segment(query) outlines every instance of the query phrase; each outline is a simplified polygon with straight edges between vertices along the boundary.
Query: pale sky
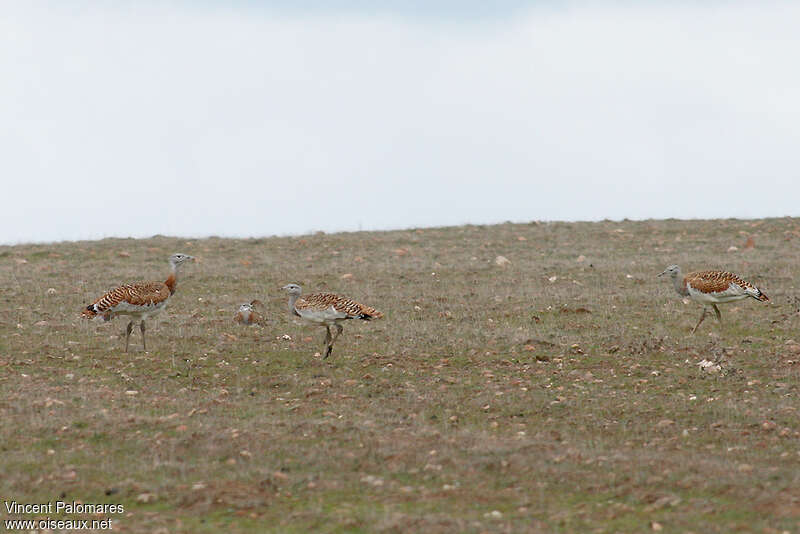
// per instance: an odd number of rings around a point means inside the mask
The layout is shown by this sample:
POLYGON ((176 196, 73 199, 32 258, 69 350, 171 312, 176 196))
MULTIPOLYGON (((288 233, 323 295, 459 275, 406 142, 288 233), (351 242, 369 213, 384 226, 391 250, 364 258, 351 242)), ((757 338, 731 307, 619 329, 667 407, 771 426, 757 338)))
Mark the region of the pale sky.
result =
POLYGON ((800 2, 501 2, 277 2, 185 2, 3 2, 0 17, 0 177, 4 199, 0 217, 0 243, 169 235, 269 236, 324 231, 386 229, 509 221, 799 216, 800 207, 800 2))

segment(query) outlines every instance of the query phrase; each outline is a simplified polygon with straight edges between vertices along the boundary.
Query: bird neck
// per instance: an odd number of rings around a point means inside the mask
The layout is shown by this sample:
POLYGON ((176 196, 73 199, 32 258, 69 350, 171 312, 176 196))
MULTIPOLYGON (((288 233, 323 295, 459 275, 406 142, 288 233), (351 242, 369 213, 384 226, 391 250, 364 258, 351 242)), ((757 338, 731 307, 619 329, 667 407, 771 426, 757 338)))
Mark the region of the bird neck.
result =
POLYGON ((685 279, 680 271, 676 272, 678 273, 673 273, 671 276, 674 288, 679 295, 684 296, 688 296, 689 294, 685 279))
POLYGON ((288 303, 288 307, 290 314, 294 315, 298 313, 295 310, 295 305, 300 295, 290 294, 288 303))
POLYGON ((177 279, 178 269, 176 265, 171 265, 171 272, 165 283, 169 290, 171 295, 175 293, 177 286, 177 279))

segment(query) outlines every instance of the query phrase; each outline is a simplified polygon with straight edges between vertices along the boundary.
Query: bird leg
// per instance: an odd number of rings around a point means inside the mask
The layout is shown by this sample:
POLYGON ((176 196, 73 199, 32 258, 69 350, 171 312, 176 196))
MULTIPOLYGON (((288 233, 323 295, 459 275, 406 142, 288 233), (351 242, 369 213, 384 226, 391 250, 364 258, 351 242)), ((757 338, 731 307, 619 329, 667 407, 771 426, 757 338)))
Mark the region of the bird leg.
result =
POLYGON ((145 322, 143 319, 140 324, 140 329, 143 339, 143 348, 145 352, 147 351, 146 347, 145 332, 145 322))
POLYGON ((336 329, 337 327, 337 332, 331 341, 331 345, 332 345, 342 332, 344 327, 339 324, 335 324, 336 329))
POLYGON ((700 318, 700 319, 692 331, 693 335, 697 329, 703 321, 705 317, 708 312, 707 308, 704 305, 702 314, 700 318))
POLYGON ((126 354, 128 352, 129 342, 129 338, 131 334, 133 326, 133 321, 130 321, 127 326, 126 331, 126 346, 125 350, 126 354))
POLYGON ((326 351, 324 357, 323 355, 323 359, 327 358, 331 353, 332 349, 332 345, 331 341, 332 337, 329 325, 326 325, 326 332, 325 341, 326 351))
POLYGON ((715 313, 716 317, 720 324, 722 324, 721 315, 721 314, 715 303, 712 303, 712 307, 715 313))
POLYGON ((331 333, 330 328, 327 324, 326 327, 326 331, 325 344, 326 346, 330 343, 331 339, 331 333))
POLYGON ((323 358, 326 358, 331 355, 333 344, 342 332, 343 331, 343 327, 339 324, 335 324, 336 329, 337 329, 336 333, 333 337, 329 342, 325 357, 323 358))

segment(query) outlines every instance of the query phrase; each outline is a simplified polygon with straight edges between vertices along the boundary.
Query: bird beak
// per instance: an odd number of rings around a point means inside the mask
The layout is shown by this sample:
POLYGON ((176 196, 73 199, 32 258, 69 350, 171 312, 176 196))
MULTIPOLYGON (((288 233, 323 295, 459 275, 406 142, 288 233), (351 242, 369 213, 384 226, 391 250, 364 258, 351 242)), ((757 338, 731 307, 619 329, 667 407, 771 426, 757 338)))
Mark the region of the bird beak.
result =
POLYGON ((667 270, 664 271, 658 275, 657 276, 657 277, 661 277, 663 275, 667 273, 667 270))

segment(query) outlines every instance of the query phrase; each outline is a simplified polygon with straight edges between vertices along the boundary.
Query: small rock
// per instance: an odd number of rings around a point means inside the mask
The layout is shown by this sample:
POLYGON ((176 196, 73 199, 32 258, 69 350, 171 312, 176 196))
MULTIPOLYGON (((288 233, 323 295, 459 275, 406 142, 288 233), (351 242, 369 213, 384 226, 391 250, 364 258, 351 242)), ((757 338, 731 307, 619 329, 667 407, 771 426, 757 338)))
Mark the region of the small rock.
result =
POLYGON ((496 265, 501 266, 509 265, 512 262, 507 258, 504 256, 500 255, 496 257, 494 261, 496 265))
POLYGON ((340 276, 341 279, 349 279, 353 277, 353 274, 351 273, 346 273, 340 276))
POLYGON ((721 365, 705 359, 704 359, 697 363, 697 364, 701 369, 711 373, 721 371, 721 365))
POLYGON ((734 246, 730 246, 727 250, 729 252, 735 252, 739 250, 738 247, 734 246))
POLYGON ((55 288, 49 287, 51 288, 48 288, 46 292, 47 292, 48 295, 55 295, 57 292, 55 288))
POLYGON ((361 478, 361 482, 363 482, 371 485, 377 487, 383 486, 384 482, 382 478, 371 475, 366 476, 361 478))

